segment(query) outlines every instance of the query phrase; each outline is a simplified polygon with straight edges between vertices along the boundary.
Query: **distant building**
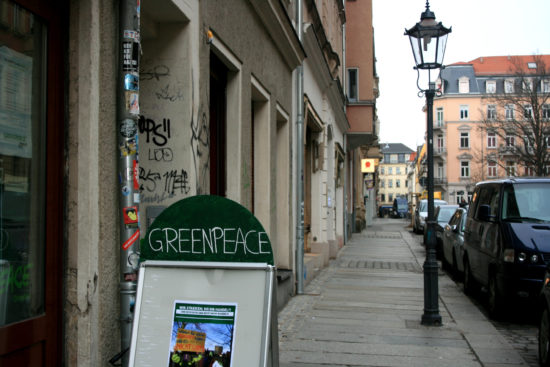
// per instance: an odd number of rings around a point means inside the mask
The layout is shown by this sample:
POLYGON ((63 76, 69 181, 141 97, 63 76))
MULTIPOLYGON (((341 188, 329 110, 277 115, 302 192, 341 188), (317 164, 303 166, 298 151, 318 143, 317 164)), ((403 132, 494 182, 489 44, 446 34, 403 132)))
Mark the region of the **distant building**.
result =
POLYGON ((378 197, 378 205, 392 205, 395 198, 401 196, 408 197, 409 191, 408 187, 409 185, 407 171, 410 159, 414 151, 403 144, 399 143, 386 143, 379 146, 383 157, 378 167, 379 186, 378 197))
POLYGON ((513 176, 534 176, 534 171, 517 152, 522 149, 533 149, 528 136, 515 128, 505 132, 483 128, 483 121, 493 120, 516 124, 527 124, 537 113, 543 125, 548 125, 550 120, 550 104, 543 102, 538 108, 532 106, 533 101, 516 99, 515 103, 503 103, 507 96, 516 96, 530 87, 538 95, 547 97, 550 93, 550 54, 537 56, 502 56, 480 57, 469 62, 462 62, 449 65, 441 72, 441 78, 437 84, 442 94, 434 99, 434 191, 441 191, 442 198, 450 203, 457 203, 470 200, 475 184, 482 180, 513 176))

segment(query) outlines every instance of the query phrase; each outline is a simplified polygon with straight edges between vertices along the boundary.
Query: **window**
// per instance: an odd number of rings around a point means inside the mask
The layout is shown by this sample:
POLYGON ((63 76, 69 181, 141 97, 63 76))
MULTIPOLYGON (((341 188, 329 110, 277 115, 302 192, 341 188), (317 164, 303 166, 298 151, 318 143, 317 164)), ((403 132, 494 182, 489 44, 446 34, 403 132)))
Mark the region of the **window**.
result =
POLYGON ((348 81, 347 79, 348 89, 347 93, 348 95, 348 99, 351 101, 358 101, 358 69, 356 68, 350 68, 347 70, 348 76, 348 81))
POLYGON ((405 155, 404 153, 400 153, 399 155, 398 153, 398 163, 405 163, 405 155))
POLYGON ((388 179, 388 188, 392 188, 393 186, 393 181, 392 179, 388 179))
POLYGON ((506 135, 506 147, 514 147, 515 145, 515 136, 513 135, 506 135))
POLYGON ((401 173, 400 167, 396 167, 396 175, 400 175, 401 173))
POLYGON ((505 166, 507 176, 516 176, 516 163, 513 161, 507 161, 506 164, 506 168, 505 166))
POLYGON ((488 167, 487 176, 490 177, 497 177, 497 163, 494 161, 489 161, 488 163, 488 167))
POLYGON ((528 62, 527 64, 529 69, 536 69, 537 67, 537 66, 536 62, 528 62))
POLYGON ((487 135, 487 148, 496 148, 497 146, 497 142, 496 133, 494 132, 488 132, 487 135))
POLYGON ((388 175, 392 175, 393 173, 393 167, 388 167, 388 175))
POLYGON ((550 80, 546 79, 541 81, 541 88, 542 92, 547 93, 549 93, 550 91, 550 80))
POLYGON ((494 81, 486 81, 486 93, 496 93, 496 81, 492 80, 494 81))
POLYGON ((442 107, 438 107, 436 110, 436 126, 438 127, 442 127, 444 123, 444 118, 443 109, 442 107))
POLYGON ((530 93, 532 90, 533 92, 533 80, 529 78, 522 80, 522 88, 523 92, 528 93, 530 93))
POLYGON ((396 154, 391 154, 390 157, 390 163, 398 163, 398 155, 396 154))
POLYGON ((438 163, 437 172, 437 177, 441 179, 444 178, 444 174, 443 165, 442 163, 438 163))
POLYGON ((380 167, 380 174, 383 175, 385 174, 385 168, 384 167, 380 167))
POLYGON ((391 154, 385 153, 383 159, 385 163, 390 163, 390 158, 391 154))
POLYGON ((533 167, 531 166, 528 167, 526 166, 524 171, 524 175, 527 176, 535 176, 535 171, 533 167))
POLYGON ((494 105, 488 105, 487 108, 487 119, 490 120, 495 120, 497 116, 496 111, 496 106, 494 105))
POLYGON ((542 107, 542 119, 545 121, 550 121, 550 105, 548 104, 544 104, 542 107))
POLYGON ((398 178, 396 181, 396 188, 400 188, 400 181, 398 178))
POLYGON ((469 106, 467 105, 461 105, 460 108, 460 120, 468 120, 469 116, 469 106))
POLYGON ((461 132, 460 135, 460 148, 469 148, 469 132, 461 132))
POLYGON ((510 104, 507 104, 505 107, 505 116, 507 120, 513 120, 514 118, 514 105, 510 104))
POLYGON ((524 108, 524 119, 529 120, 533 118, 533 110, 531 105, 525 105, 524 108))
POLYGON ((442 134, 438 134, 436 140, 436 152, 439 153, 443 153, 444 149, 444 139, 442 134))
POLYGON ((385 186, 385 180, 381 179, 379 183, 380 184, 380 188, 384 188, 385 186))
POLYGON ((468 161, 461 161, 461 165, 460 163, 461 169, 460 176, 464 178, 466 177, 470 177, 470 162, 468 161))
POLYGON ((393 202, 393 193, 388 194, 389 198, 388 196, 389 202, 393 202))
POLYGON ((469 78, 465 77, 461 77, 460 79, 459 77, 459 93, 469 93, 469 78))
POLYGON ((385 202, 385 194, 381 194, 381 202, 385 202))
POLYGON ((507 79, 504 81, 504 85, 505 93, 514 93, 514 80, 512 79, 507 79))

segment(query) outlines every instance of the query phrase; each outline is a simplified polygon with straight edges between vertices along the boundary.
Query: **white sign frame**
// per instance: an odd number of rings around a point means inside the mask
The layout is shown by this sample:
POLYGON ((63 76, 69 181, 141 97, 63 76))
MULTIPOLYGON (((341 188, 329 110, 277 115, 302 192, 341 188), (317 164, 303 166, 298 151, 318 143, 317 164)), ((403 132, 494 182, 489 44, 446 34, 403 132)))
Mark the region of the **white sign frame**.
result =
POLYGON ((188 262, 178 261, 148 261, 142 262, 140 266, 129 359, 129 366, 167 366, 166 356, 169 352, 174 300, 189 300, 208 303, 229 303, 237 305, 238 314, 235 320, 234 347, 232 351, 232 366, 246 367, 247 366, 262 367, 278 365, 278 340, 272 340, 277 337, 273 317, 275 266, 263 263, 188 262), (274 352, 277 356, 277 362, 272 360, 274 352))

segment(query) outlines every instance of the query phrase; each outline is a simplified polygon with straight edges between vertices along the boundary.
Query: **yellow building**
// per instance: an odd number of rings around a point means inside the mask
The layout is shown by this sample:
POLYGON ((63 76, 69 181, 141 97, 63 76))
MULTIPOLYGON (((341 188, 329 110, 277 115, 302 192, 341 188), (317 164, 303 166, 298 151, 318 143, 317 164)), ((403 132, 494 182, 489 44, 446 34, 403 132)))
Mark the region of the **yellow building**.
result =
POLYGON ((378 206, 392 205, 395 198, 400 196, 407 197, 409 191, 408 186, 407 173, 410 157, 415 151, 400 143, 387 143, 380 146, 381 153, 383 157, 378 167, 378 206))

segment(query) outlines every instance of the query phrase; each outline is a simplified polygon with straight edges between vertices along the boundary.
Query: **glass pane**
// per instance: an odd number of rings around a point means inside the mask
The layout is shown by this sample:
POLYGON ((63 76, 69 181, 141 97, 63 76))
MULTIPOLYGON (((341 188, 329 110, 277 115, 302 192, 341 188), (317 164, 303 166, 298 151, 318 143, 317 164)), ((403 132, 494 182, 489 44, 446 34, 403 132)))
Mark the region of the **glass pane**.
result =
POLYGON ((45 62, 45 49, 46 27, 36 16, 9 0, 0 0, 0 326, 19 321, 42 314, 44 310, 44 276, 45 170, 45 62))

